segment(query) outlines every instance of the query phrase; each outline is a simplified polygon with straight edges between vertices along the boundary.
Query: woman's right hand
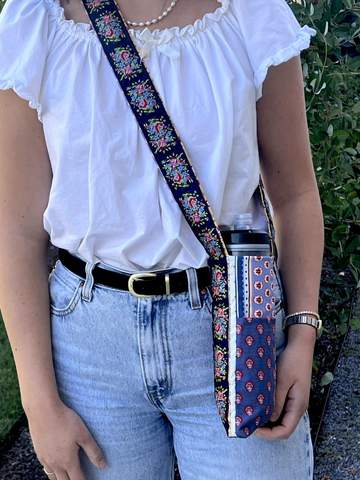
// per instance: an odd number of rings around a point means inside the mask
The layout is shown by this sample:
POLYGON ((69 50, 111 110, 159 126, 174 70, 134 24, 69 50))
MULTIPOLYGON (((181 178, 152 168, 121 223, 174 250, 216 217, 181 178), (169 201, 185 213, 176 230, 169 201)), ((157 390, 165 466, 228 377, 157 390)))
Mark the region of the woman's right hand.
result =
POLYGON ((27 415, 30 433, 36 455, 47 472, 52 472, 56 473, 48 476, 51 480, 86 480, 80 466, 80 461, 78 453, 81 446, 92 462, 98 469, 103 469, 107 465, 100 466, 101 461, 105 461, 100 448, 78 414, 60 401, 55 406, 28 411, 27 415))

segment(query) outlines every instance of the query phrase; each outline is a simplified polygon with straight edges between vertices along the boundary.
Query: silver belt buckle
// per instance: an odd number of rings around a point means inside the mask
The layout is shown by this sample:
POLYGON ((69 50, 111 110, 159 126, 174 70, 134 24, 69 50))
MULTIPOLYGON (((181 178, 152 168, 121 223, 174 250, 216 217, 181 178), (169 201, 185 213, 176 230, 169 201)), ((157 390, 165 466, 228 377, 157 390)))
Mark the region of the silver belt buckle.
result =
MULTIPOLYGON (((149 295, 139 294, 134 291, 134 282, 137 281, 143 281, 145 276, 145 278, 159 276, 155 273, 135 273, 137 274, 132 274, 129 278, 128 282, 128 286, 130 293, 136 297, 141 298, 150 298, 154 296, 156 295, 149 295)), ((169 274, 165 274, 165 283, 166 295, 170 295, 170 283, 169 274)))

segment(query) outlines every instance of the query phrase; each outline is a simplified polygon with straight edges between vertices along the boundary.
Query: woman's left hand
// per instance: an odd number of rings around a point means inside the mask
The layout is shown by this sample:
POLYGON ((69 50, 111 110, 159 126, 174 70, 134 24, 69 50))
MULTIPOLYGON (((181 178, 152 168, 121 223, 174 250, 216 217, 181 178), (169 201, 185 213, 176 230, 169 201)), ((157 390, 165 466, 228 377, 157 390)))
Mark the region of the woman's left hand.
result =
POLYGON ((262 439, 273 440, 284 440, 288 439, 295 429, 308 407, 310 391, 313 359, 313 352, 316 335, 314 328, 302 325, 293 325, 289 327, 289 337, 287 346, 277 360, 277 372, 275 404, 274 410, 270 418, 271 424, 257 429, 253 434, 262 439), (299 327, 303 329, 299 332, 299 327), (298 333, 296 337, 293 334, 298 333))

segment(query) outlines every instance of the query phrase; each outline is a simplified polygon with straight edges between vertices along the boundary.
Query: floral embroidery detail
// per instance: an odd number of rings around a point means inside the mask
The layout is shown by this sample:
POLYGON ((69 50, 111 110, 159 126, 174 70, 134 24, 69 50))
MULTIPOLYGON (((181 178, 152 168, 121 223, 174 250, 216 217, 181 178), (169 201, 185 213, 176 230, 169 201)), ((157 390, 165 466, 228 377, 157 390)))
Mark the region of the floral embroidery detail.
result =
POLYGON ((212 270, 212 287, 213 297, 218 299, 227 297, 226 296, 227 288, 227 282, 225 274, 225 267, 221 267, 218 265, 214 265, 213 269, 212 270))
POLYGON ((227 338, 228 315, 228 308, 223 304, 213 308, 213 317, 214 331, 214 335, 218 340, 222 340, 227 338))
POLYGON ((156 148, 155 153, 165 150, 167 151, 171 149, 171 146, 176 146, 175 133, 170 125, 166 125, 166 120, 162 115, 160 119, 156 118, 150 119, 148 124, 146 123, 144 124, 148 132, 152 146, 156 148))
POLYGON ((226 355, 226 348, 224 347, 222 348, 218 346, 215 346, 214 351, 215 373, 215 379, 218 380, 224 380, 226 377, 227 364, 226 355))
POLYGON ((176 189, 179 187, 188 187, 193 181, 190 175, 186 162, 187 161, 182 158, 183 154, 182 152, 180 155, 171 155, 167 157, 167 159, 162 161, 162 164, 165 171, 165 175, 172 183, 173 188, 176 189))
POLYGON ((130 46, 125 47, 121 47, 115 48, 111 55, 114 61, 116 68, 117 73, 121 75, 121 79, 122 81, 125 77, 128 78, 136 77, 141 71, 141 66, 138 57, 132 53, 130 46))
POLYGON ((120 41, 121 37, 126 37, 121 25, 120 21, 115 18, 114 17, 112 12, 105 12, 99 15, 99 18, 96 19, 96 24, 98 27, 98 34, 103 37, 104 41, 107 45, 111 42, 116 42, 120 41))
POLYGON ((198 198, 199 196, 197 192, 191 193, 185 193, 180 199, 181 202, 185 211, 185 214, 188 220, 190 220, 193 226, 199 226, 204 225, 208 218, 206 209, 206 205, 198 198))
POLYGON ((216 397, 216 401, 219 413, 224 424, 226 421, 226 407, 228 402, 227 395, 226 397, 227 390, 222 387, 216 387, 215 389, 216 397))
POLYGON ((131 98, 130 103, 135 106, 139 115, 142 115, 143 112, 148 113, 153 113, 156 109, 160 108, 156 101, 154 94, 152 91, 152 87, 147 85, 148 80, 142 81, 135 83, 130 87, 127 87, 127 90, 130 97, 131 98))
POLYGON ((208 254, 212 257, 217 260, 224 257, 217 235, 213 233, 215 229, 210 230, 207 228, 202 232, 204 233, 199 234, 199 240, 203 245, 208 254))
POLYGON ((106 6, 111 4, 109 0, 87 0, 87 7, 90 8, 90 14, 94 13, 92 12, 95 11, 100 10, 106 6))

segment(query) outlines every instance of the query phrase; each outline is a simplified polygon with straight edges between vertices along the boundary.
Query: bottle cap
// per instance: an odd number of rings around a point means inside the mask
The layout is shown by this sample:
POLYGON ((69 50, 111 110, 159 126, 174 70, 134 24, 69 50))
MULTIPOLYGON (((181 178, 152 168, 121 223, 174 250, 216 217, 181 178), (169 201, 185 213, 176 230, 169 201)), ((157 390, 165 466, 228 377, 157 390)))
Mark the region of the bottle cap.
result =
POLYGON ((263 231, 245 230, 227 230, 221 232, 222 236, 224 240, 225 244, 241 244, 254 245, 265 244, 269 245, 270 241, 268 233, 263 231))

